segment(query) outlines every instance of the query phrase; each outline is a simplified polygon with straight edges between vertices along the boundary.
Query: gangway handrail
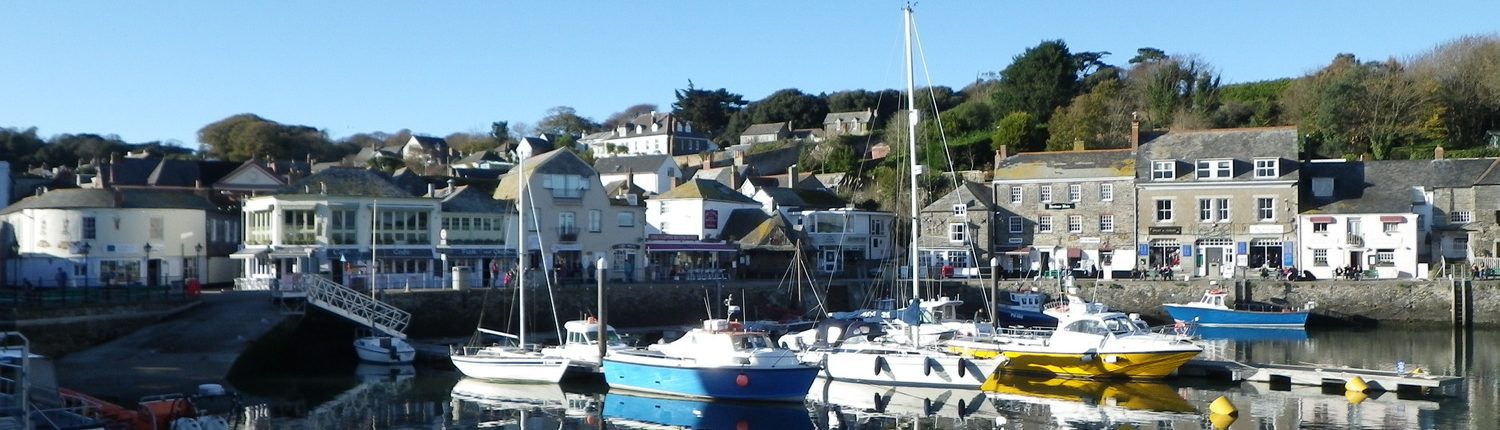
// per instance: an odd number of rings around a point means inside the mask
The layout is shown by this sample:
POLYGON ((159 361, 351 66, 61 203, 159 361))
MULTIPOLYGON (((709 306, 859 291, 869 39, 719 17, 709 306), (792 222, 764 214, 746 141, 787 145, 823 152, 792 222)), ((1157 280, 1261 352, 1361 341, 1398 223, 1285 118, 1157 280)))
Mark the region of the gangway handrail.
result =
POLYGON ((373 329, 394 337, 403 339, 407 337, 403 332, 409 323, 411 314, 406 311, 318 275, 302 274, 299 287, 307 291, 307 302, 361 324, 369 324, 373 329))

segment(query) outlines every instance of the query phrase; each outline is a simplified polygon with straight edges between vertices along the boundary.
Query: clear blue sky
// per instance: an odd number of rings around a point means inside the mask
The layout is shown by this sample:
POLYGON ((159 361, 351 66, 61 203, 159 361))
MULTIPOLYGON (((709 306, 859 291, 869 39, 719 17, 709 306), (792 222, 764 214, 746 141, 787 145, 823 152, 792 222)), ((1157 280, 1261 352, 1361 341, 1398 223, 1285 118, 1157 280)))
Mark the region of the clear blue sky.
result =
MULTIPOLYGON (((7 1, 0 6, 0 127, 39 127, 43 136, 64 133, 116 134, 131 142, 174 139, 195 148, 198 128, 233 114, 249 112, 284 123, 314 126, 337 138, 359 132, 409 130, 434 135, 485 129, 494 120, 533 124, 552 106, 566 105, 597 121, 637 103, 655 103, 665 111, 690 78, 701 88, 726 88, 753 101, 785 87, 812 93, 901 87, 899 1, 436 1, 191 1, 7 1)), ((1046 39, 1064 39, 1074 51, 1110 51, 1107 63, 1125 64, 1138 47, 1153 46, 1172 54, 1195 54, 1217 66, 1226 83, 1298 76, 1321 67, 1342 51, 1370 60, 1411 56, 1459 36, 1495 32, 1500 1, 1410 1, 1094 2, 926 0, 917 5, 917 19, 933 84, 963 87, 981 73, 999 71, 1018 53, 1046 39)))

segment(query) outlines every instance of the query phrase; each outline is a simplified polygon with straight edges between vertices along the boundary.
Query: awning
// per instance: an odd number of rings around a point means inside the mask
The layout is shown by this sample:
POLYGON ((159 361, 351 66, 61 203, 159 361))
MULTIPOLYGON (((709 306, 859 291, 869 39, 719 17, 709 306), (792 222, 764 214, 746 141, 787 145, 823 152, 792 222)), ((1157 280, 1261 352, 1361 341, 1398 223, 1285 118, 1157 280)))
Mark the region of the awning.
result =
POLYGON ((1006 251, 1003 253, 1006 255, 1028 255, 1032 252, 1032 248, 1028 246, 1012 250, 1006 251))
POLYGON ((1406 217, 1397 215, 1388 215, 1384 216, 1380 216, 1380 221, 1383 223, 1403 223, 1407 222, 1406 217))
POLYGON ((1067 258, 1082 258, 1082 250, 1079 248, 1067 248, 1067 258))
POLYGON ((243 249, 230 254, 230 259, 247 259, 264 258, 269 253, 269 249, 243 249))
POLYGON ((485 258, 512 257, 516 257, 516 250, 511 248, 486 247, 488 248, 455 248, 439 249, 437 252, 450 258, 485 258))
POLYGON ((1309 221, 1313 223, 1334 223, 1336 218, 1329 216, 1313 216, 1309 217, 1309 221))
POLYGON ((651 243, 647 242, 646 247, 647 252, 738 252, 736 248, 726 244, 712 243, 651 243))
POLYGON ((381 258, 426 258, 428 259, 435 258, 435 254, 432 249, 428 248, 376 248, 376 257, 381 258))
POLYGON ((269 258, 298 258, 310 256, 313 251, 312 248, 302 247, 296 248, 280 248, 271 250, 268 255, 269 258))

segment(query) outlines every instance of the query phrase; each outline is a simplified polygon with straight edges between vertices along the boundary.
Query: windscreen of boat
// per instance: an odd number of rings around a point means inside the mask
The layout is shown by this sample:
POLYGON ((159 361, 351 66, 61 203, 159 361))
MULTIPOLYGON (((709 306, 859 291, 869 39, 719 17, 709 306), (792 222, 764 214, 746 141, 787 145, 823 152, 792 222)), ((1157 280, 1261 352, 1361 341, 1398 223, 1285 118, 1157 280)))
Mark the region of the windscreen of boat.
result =
POLYGON ((1100 335, 1106 335, 1110 332, 1098 321, 1090 319, 1085 319, 1072 322, 1063 329, 1066 331, 1081 333, 1100 335))
POLYGON ((740 351, 746 351, 756 349, 772 348, 772 343, 768 337, 762 334, 740 334, 734 336, 733 342, 735 350, 740 351))
POLYGON ((1136 333, 1140 328, 1126 317, 1119 316, 1103 319, 1104 327, 1110 332, 1116 335, 1122 335, 1136 333))

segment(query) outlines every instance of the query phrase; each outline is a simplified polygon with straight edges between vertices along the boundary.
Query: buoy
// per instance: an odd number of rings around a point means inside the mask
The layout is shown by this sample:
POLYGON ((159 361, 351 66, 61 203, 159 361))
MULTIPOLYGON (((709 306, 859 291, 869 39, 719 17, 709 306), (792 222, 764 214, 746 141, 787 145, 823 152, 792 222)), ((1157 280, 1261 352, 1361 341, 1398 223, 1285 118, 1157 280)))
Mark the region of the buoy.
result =
POLYGON ((1359 376, 1355 376, 1344 384, 1346 391, 1363 393, 1367 391, 1369 388, 1368 384, 1359 376))
POLYGON ((1209 420, 1212 428, 1216 430, 1222 430, 1229 429, 1232 424, 1237 420, 1237 417, 1228 415, 1216 414, 1210 413, 1209 420))
POLYGON ((1230 416, 1237 416, 1237 409, 1227 397, 1221 395, 1210 404, 1209 408, 1211 413, 1216 414, 1230 416))
POLYGON ((744 373, 740 373, 736 378, 735 382, 737 386, 742 387, 746 387, 750 384, 750 380, 748 376, 744 373))
POLYGON ((1344 397, 1351 403, 1349 404, 1357 405, 1361 403, 1368 398, 1367 394, 1363 392, 1350 391, 1346 391, 1344 397))

